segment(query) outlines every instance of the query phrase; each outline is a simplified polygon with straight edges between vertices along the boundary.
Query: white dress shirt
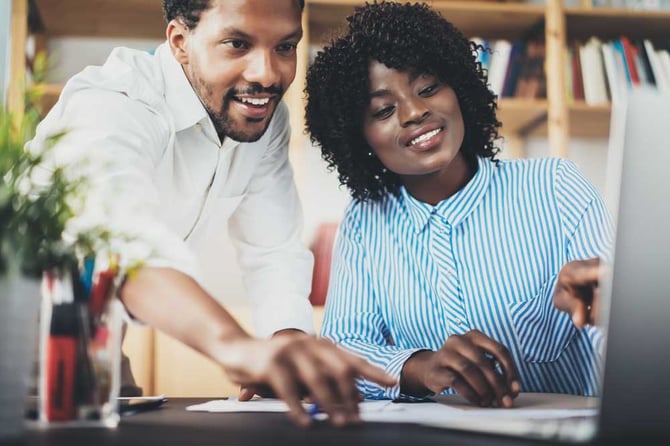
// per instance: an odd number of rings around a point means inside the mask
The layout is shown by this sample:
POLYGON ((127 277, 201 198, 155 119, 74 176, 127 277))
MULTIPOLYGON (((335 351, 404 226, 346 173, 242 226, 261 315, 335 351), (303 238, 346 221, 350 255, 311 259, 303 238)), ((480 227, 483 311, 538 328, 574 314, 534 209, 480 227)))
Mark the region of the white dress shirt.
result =
MULTIPOLYGON (((55 149, 57 162, 72 164, 76 160, 95 176, 87 198, 86 212, 104 214, 105 225, 144 241, 139 253, 136 244, 126 244, 126 255, 147 265, 172 267, 192 276, 216 297, 225 296, 227 286, 216 279, 223 267, 220 256, 223 244, 227 243, 226 226, 236 247, 246 289, 254 307, 254 322, 257 336, 267 336, 282 328, 297 328, 313 333, 311 307, 307 299, 311 285, 312 255, 301 242, 302 212, 288 158, 289 124, 287 106, 280 103, 265 133, 256 143, 241 143, 227 138, 221 143, 212 122, 168 45, 164 42, 153 55, 125 48, 116 48, 103 66, 87 68, 67 82, 58 102, 39 126, 31 147, 40 147, 46 137, 64 129, 67 133, 55 149)), ((160 305, 160 296, 145 296, 160 305)))

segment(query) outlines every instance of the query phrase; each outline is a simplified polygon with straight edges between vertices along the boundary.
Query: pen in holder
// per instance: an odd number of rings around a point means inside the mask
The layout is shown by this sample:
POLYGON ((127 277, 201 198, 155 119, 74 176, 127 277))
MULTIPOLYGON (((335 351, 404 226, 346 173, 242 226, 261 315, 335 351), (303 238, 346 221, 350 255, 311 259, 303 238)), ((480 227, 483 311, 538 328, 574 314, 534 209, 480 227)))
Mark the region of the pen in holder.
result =
POLYGON ((85 258, 81 265, 64 268, 54 268, 44 272, 42 283, 42 303, 40 317, 39 419, 41 423, 68 426, 96 426, 115 427, 119 420, 117 397, 120 389, 120 377, 122 314, 120 302, 114 298, 114 282, 117 272, 112 262, 95 262, 93 258, 85 258))

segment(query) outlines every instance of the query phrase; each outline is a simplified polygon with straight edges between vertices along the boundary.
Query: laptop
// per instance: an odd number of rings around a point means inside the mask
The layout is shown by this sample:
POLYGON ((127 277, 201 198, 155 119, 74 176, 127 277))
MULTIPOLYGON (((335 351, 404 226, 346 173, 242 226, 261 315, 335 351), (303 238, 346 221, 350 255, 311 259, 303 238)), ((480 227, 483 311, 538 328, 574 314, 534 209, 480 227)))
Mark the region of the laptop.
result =
POLYGON ((467 405, 459 395, 440 396, 440 402, 463 409, 463 415, 421 423, 454 429, 573 442, 591 441, 597 438, 670 438, 670 294, 667 280, 670 276, 670 95, 646 90, 638 90, 630 93, 626 103, 618 104, 612 110, 608 170, 608 195, 616 225, 614 260, 608 276, 601 279, 601 325, 607 337, 600 398, 550 394, 521 394, 515 402, 516 409, 487 411, 467 405))
POLYGON ((641 90, 630 93, 627 105, 613 113, 611 127, 609 177, 621 179, 617 188, 615 180, 609 182, 616 209, 612 210, 617 222, 614 252, 614 261, 610 277, 604 280, 602 292, 605 313, 603 319, 608 321, 603 387, 598 429, 598 435, 606 437, 639 436, 670 437, 670 308, 670 293, 667 280, 670 276, 670 192, 666 186, 670 177, 670 95, 647 90, 641 90))

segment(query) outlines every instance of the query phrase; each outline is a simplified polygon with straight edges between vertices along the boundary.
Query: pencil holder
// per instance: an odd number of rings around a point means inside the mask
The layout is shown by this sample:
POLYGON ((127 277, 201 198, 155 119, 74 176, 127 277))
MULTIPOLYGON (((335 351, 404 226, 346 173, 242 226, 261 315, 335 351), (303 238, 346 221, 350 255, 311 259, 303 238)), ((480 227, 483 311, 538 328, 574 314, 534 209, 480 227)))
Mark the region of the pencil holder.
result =
POLYGON ((121 303, 114 297, 116 271, 114 267, 88 258, 80 265, 67 268, 55 268, 44 272, 42 282, 42 302, 40 314, 39 409, 40 424, 64 426, 103 427, 115 427, 119 420, 117 397, 119 396, 120 382, 122 313, 121 303))

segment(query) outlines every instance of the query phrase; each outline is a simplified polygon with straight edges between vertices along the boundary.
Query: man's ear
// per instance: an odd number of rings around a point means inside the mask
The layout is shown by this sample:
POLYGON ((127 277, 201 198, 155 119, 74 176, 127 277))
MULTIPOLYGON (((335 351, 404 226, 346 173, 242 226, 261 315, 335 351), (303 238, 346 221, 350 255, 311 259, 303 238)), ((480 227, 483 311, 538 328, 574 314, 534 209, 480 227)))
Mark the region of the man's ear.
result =
POLYGON ((183 65, 188 64, 188 53, 187 48, 190 35, 190 31, 182 21, 178 19, 173 19, 168 24, 166 30, 166 36, 172 52, 178 62, 183 65))

